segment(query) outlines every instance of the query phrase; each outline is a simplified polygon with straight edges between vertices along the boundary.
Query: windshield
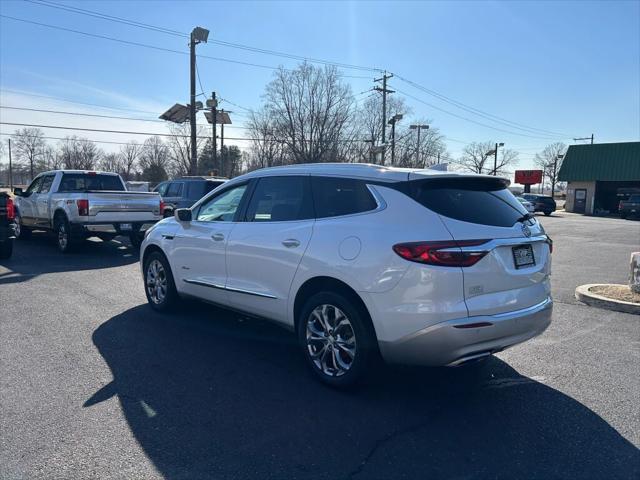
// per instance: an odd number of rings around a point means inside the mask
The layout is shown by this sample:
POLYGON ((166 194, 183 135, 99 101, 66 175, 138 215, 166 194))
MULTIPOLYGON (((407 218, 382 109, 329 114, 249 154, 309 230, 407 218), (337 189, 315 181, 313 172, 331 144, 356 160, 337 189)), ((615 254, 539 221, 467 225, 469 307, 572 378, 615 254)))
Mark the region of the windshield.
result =
POLYGON ((115 175, 82 173, 65 173, 62 178, 58 192, 80 192, 92 190, 95 191, 126 191, 119 177, 115 175))

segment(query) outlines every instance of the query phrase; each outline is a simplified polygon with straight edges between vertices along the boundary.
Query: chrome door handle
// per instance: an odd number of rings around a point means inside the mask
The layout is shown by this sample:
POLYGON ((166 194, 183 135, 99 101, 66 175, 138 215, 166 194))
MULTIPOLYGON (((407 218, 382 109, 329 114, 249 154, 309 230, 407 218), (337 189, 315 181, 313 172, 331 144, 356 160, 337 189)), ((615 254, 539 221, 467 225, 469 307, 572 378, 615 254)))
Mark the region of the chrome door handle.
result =
POLYGON ((282 242, 282 243, 285 247, 290 248, 298 247, 300 245, 300 241, 299 241, 296 239, 287 239, 283 241, 282 242))
POLYGON ((211 235, 211 238, 215 241, 223 241, 225 237, 224 236, 224 235, 220 233, 216 233, 216 234, 211 235))

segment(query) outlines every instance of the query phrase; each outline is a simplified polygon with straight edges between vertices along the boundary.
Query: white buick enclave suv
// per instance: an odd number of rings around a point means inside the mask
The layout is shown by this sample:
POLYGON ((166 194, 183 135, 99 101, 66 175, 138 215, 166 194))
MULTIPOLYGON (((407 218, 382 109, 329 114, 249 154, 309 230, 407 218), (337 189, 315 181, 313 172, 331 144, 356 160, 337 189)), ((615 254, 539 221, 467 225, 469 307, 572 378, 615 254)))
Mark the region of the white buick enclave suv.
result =
POLYGON ((258 170, 229 181, 198 201, 192 208, 176 210, 174 218, 165 219, 150 229, 141 247, 141 262, 147 299, 153 308, 160 311, 171 309, 181 297, 194 297, 281 323, 295 331, 311 369, 320 379, 336 387, 351 384, 363 375, 378 351, 386 361, 410 364, 455 366, 484 357, 541 334, 550 323, 552 308, 549 283, 552 244, 539 223, 507 189, 508 181, 497 177, 395 168, 361 164, 311 164, 258 170))

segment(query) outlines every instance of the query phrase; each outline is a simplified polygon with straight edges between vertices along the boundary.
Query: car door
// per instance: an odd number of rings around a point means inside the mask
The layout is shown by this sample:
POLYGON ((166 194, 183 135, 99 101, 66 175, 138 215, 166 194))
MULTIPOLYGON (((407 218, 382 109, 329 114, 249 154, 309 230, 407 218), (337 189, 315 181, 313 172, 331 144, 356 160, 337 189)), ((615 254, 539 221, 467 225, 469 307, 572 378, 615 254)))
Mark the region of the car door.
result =
POLYGON ((291 283, 310 240, 315 220, 309 176, 262 177, 257 182, 247 206, 243 221, 238 223, 230 233, 227 245, 227 278, 226 287, 229 297, 229 304, 233 307, 280 321, 286 321, 287 302, 291 283))
POLYGON ((166 205, 170 205, 172 209, 181 208, 180 203, 182 199, 182 194, 184 187, 184 182, 170 182, 167 188, 166 193, 163 199, 166 205))
POLYGON ((43 178, 40 176, 34 179, 22 196, 20 196, 18 207, 21 220, 24 225, 35 226, 37 194, 43 178))
POLYGON ((181 222, 174 236, 170 260, 178 290, 184 293, 217 303, 227 304, 227 297, 225 287, 227 273, 225 257, 228 236, 236 224, 235 220, 247 189, 247 183, 236 185, 215 194, 193 209, 191 222, 181 222))
POLYGON ((34 205, 34 211, 35 223, 40 226, 46 227, 50 227, 49 210, 50 196, 50 192, 55 176, 54 174, 47 174, 42 177, 42 181, 39 187, 33 203, 34 205))

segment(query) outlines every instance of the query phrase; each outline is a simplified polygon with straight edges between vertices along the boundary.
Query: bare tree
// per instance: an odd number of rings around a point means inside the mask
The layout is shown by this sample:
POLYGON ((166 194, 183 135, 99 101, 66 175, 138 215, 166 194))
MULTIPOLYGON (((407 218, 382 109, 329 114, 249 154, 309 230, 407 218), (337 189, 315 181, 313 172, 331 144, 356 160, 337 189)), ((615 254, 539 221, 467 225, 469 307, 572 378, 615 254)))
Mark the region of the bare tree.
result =
POLYGON ((323 162, 336 160, 337 145, 341 140, 353 110, 353 98, 349 85, 341 80, 335 67, 318 67, 304 63, 292 71, 281 68, 275 74, 275 78, 267 85, 265 95, 265 114, 270 116, 274 123, 276 136, 283 141, 294 163, 323 162))
MULTIPOLYGON (((382 144, 382 98, 381 94, 375 93, 363 101, 357 110, 355 117, 355 123, 357 127, 358 138, 363 140, 359 143, 360 148, 353 151, 358 161, 364 161, 372 163, 377 163, 378 159, 373 153, 374 146, 382 144)), ((412 109, 407 105, 403 97, 393 96, 387 97, 387 117, 388 119, 397 114, 401 114, 406 117, 412 113, 412 109)), ((390 141, 389 125, 387 128, 386 142, 390 141)), ((400 138, 402 134, 396 126, 396 138, 400 138)), ((388 154, 384 157, 387 161, 391 160, 390 155, 388 154)), ((383 157, 379 157, 381 161, 383 157)))
POLYGON ((249 134, 253 139, 251 146, 251 152, 246 167, 248 171, 254 170, 260 168, 282 165, 288 163, 285 159, 286 154, 284 142, 278 139, 275 120, 263 109, 257 112, 252 112, 246 124, 247 125, 249 134))
POLYGON ((70 169, 90 170, 95 168, 103 154, 102 150, 98 148, 94 142, 85 138, 71 136, 62 140, 59 146, 60 159, 65 168, 70 169))
POLYGON ((104 171, 118 173, 122 172, 123 168, 123 163, 122 158, 119 154, 112 152, 103 155, 100 159, 99 164, 99 168, 104 171))
POLYGON ((561 142, 556 142, 546 146, 542 152, 536 154, 534 158, 534 163, 542 169, 546 178, 548 179, 551 184, 552 197, 554 195, 555 187, 558 182, 558 175, 567 146, 561 142))
POLYGON ((460 165, 466 170, 475 173, 480 173, 501 175, 505 175, 509 173, 509 168, 517 164, 519 160, 517 151, 509 149, 505 149, 499 150, 494 173, 495 149, 495 143, 491 141, 486 142, 474 142, 466 146, 463 150, 462 156, 454 162, 460 165))
MULTIPOLYGON (((190 125, 187 123, 183 124, 170 124, 170 131, 173 136, 168 138, 167 143, 170 153, 171 161, 172 165, 169 169, 174 176, 187 175, 191 175, 191 153, 190 130, 190 125)), ((201 152, 206 136, 204 127, 197 127, 196 131, 197 139, 196 145, 198 152, 203 153, 201 152)), ((199 154, 199 164, 203 160, 199 154)))
POLYGON ((416 130, 411 130, 407 125, 411 123, 428 124, 433 123, 428 120, 408 121, 404 128, 396 130, 396 166, 416 168, 425 168, 437 163, 440 157, 445 157, 447 153, 444 137, 438 128, 431 127, 421 131, 420 140, 419 144, 416 130))
POLYGON ((158 135, 147 139, 143 144, 140 159, 140 165, 142 169, 143 178, 151 182, 159 182, 168 179, 167 171, 170 166, 170 153, 168 148, 158 135))
POLYGON ((37 172, 35 170, 37 160, 41 158, 46 144, 43 131, 38 128, 24 128, 16 131, 13 135, 14 146, 16 154, 16 158, 29 166, 30 176, 32 179, 37 172))
POLYGON ((134 141, 132 141, 121 147, 119 154, 121 162, 121 173, 125 181, 131 180, 138 160, 140 156, 142 148, 141 145, 134 141))
POLYGON ((495 146, 492 142, 472 142, 472 143, 464 147, 461 157, 454 161, 466 170, 475 173, 486 173, 492 170, 492 166, 487 168, 487 159, 492 155, 490 153, 495 146))

